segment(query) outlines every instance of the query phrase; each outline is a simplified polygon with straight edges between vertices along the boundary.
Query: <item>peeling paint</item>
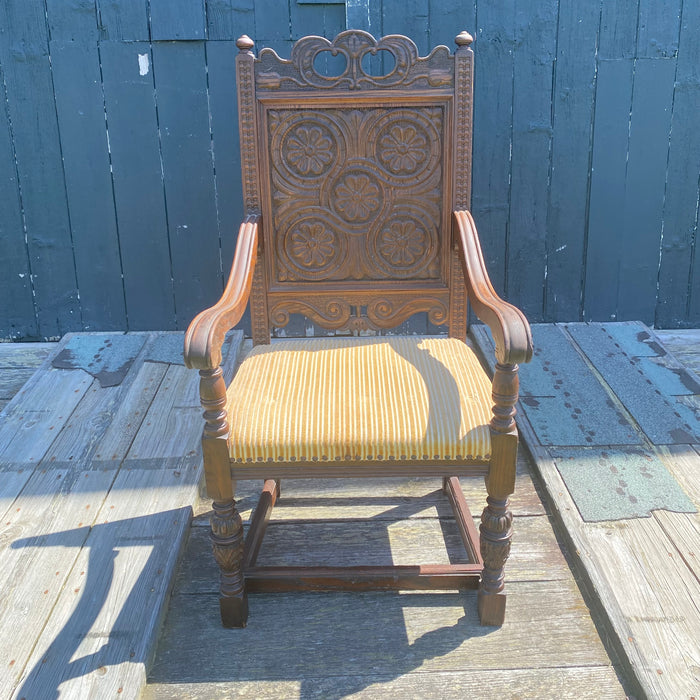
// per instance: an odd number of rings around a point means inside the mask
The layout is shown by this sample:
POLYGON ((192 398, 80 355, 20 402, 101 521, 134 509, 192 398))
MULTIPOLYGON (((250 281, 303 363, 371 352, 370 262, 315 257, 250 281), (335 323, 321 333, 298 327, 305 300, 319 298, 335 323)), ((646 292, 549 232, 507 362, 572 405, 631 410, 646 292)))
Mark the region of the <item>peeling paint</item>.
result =
POLYGON ((141 76, 147 75, 149 71, 149 59, 148 54, 138 54, 139 72, 141 76))

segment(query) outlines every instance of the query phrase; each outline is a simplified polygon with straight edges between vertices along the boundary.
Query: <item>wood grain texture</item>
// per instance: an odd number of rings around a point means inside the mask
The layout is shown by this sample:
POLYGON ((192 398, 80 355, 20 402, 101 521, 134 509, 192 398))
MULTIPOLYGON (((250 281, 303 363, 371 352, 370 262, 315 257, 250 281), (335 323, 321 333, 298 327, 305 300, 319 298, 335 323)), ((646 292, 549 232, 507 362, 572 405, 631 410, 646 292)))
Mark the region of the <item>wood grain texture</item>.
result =
POLYGON ((149 4, 150 14, 150 25, 151 37, 153 41, 201 40, 205 39, 206 20, 205 0, 197 0, 193 2, 186 0, 150 0, 149 4))
POLYGON ((557 10, 556 3, 551 1, 538 4, 534 16, 516 8, 513 92, 513 121, 512 180, 509 217, 510 231, 508 242, 508 269, 505 293, 534 321, 541 320, 543 313, 543 291, 546 279, 545 275, 547 210, 547 199, 551 174, 552 110, 552 92, 557 10), (543 51, 537 51, 534 46, 545 47, 543 51))
MULTIPOLYGON (((138 698, 145 680, 145 670, 169 593, 172 577, 191 516, 191 501, 195 498, 200 471, 194 459, 180 458, 161 462, 160 469, 140 471, 137 463, 125 463, 108 494, 103 493, 104 503, 80 549, 74 548, 76 561, 20 678, 17 695, 30 697, 54 688, 79 696, 103 695, 138 698)), ((49 548, 67 542, 75 530, 54 532, 40 544, 49 548)))
MULTIPOLYGON (((33 451, 19 457, 41 460, 37 466, 3 460, 0 499, 3 521, 0 536, 0 581, 6 592, 0 604, 1 654, 10 666, 0 681, 2 696, 40 697, 61 692, 78 697, 115 695, 137 698, 141 692, 181 548, 188 528, 202 473, 200 457, 180 454, 172 458, 123 460, 152 402, 159 403, 158 390, 164 390, 160 403, 169 407, 170 420, 177 422, 174 412, 187 413, 187 402, 197 402, 196 391, 181 393, 185 386, 173 381, 160 386, 168 364, 144 361, 150 347, 147 342, 120 386, 101 389, 98 382, 90 382, 82 370, 53 370, 49 357, 9 405, 7 415, 26 418, 26 402, 43 405, 39 397, 54 397, 44 410, 55 414, 39 416, 45 438, 38 435, 25 442, 33 451), (20 625, 24 631, 19 640, 14 632, 20 625), (168 393, 181 390, 179 398, 168 393)), ((225 356, 224 371, 230 376, 239 344, 225 356)), ((70 340, 69 336, 53 348, 56 353, 70 340)), ((5 449, 11 449, 14 441, 2 442, 5 449)), ((171 367, 186 372, 181 364, 171 367)), ((28 352, 20 345, 18 355, 28 352)))
POLYGON ((160 148, 159 130, 153 80, 153 58, 149 43, 135 42, 103 41, 100 45, 106 114, 109 126, 110 150, 115 202, 124 275, 124 294, 130 330, 168 329, 175 327, 175 308, 160 148), (134 114, 138 114, 138 122, 134 121, 134 114))
MULTIPOLYGON (((576 552, 577 569, 589 588, 596 591, 594 602, 632 684, 632 694, 651 697, 690 697, 697 686, 697 646, 691 639, 698 612, 694 601, 699 594, 696 562, 692 552, 697 551, 697 515, 655 511, 652 517, 593 524, 584 523, 547 449, 539 445, 527 416, 520 415, 519 429, 532 454, 547 492, 555 519, 563 524, 565 539, 571 550, 576 552)), ((654 447, 655 452, 697 504, 697 488, 691 475, 697 472, 699 453, 689 445, 654 447)), ((610 327, 619 343, 630 348, 636 343, 636 353, 643 354, 665 352, 651 332, 641 333, 636 325, 610 327)), ((637 378, 638 386, 648 386, 642 378, 637 378)), ((619 345, 615 353, 623 355, 619 345)))
POLYGON ((16 1, 1 4, 0 25, 12 28, 12 39, 0 41, 0 61, 3 67, 7 111, 12 124, 15 162, 22 196, 22 209, 38 324, 38 334, 41 339, 56 339, 66 332, 80 328, 80 309, 59 133, 53 91, 52 73, 48 52, 48 31, 43 0, 16 1))
MULTIPOLYGON (((374 674, 369 675, 305 678, 300 680, 244 681, 236 683, 236 695, 243 700, 276 700, 280 697, 297 698, 356 697, 365 700, 382 700, 388 697, 439 697, 445 700, 459 700, 470 696, 494 699, 508 696, 546 699, 553 695, 560 699, 623 700, 625 696, 612 669, 604 666, 561 669, 526 669, 463 671, 448 671, 440 673, 395 676, 374 674)), ((164 682, 147 686, 143 700, 178 700, 184 696, 196 700, 227 700, 230 696, 230 682, 212 682, 168 683, 164 682)))
POLYGON ((101 40, 148 41, 149 37, 148 5, 141 0, 98 0, 97 7, 100 35, 101 40))
MULTIPOLYGON (((220 41, 235 41, 242 32, 255 33, 253 29, 255 25, 255 4, 254 0, 206 0, 207 35, 209 40, 220 41)), ((208 49, 213 46, 210 42, 208 49)))
POLYGON ((75 562, 101 507, 104 496, 116 476, 114 470, 84 471, 80 468, 72 470, 37 470, 12 505, 11 511, 3 516, 0 555, 3 587, 5 591, 0 609, 0 652, 6 661, 0 679, 0 691, 4 697, 10 697, 24 671, 35 644, 62 593, 76 598, 73 590, 67 591, 65 585, 70 575, 84 579, 85 569, 74 570, 75 562), (15 634, 18 628, 25 629, 24 635, 15 634))
POLYGON ((634 83, 629 130, 629 151, 627 156, 625 190, 623 209, 624 222, 621 238, 624 252, 620 264, 617 314, 620 319, 636 319, 653 324, 656 299, 656 289, 658 269, 658 253, 661 241, 664 185, 666 181, 666 168, 668 156, 668 140, 654 139, 652 134, 661 133, 668 134, 670 129, 675 66, 671 59, 640 59, 635 62, 634 83))
MULTIPOLYGON (((81 294, 82 330, 117 330, 126 327, 126 313, 117 224, 112 183, 100 65, 97 45, 71 40, 64 41, 53 40, 50 45, 53 80, 64 87, 56 93, 56 106, 60 136, 78 288, 81 294)), ((92 2, 92 21, 94 25, 94 2, 92 2)))
POLYGON ((550 197, 547 218, 546 256, 547 272, 544 317, 553 321, 562 321, 579 317, 582 300, 581 296, 588 202, 588 187, 593 129, 596 63, 596 52, 600 15, 599 8, 589 4, 582 6, 574 0, 560 0, 558 13, 557 51, 554 75, 552 155, 550 197))
POLYGON ((700 325, 700 311, 697 272, 693 260, 697 259, 696 233, 698 224, 698 202, 700 198, 700 183, 697 177, 697 165, 700 160, 700 147, 688 132, 693 119, 688 116, 700 111, 700 75, 697 68, 700 63, 700 41, 693 29, 700 21, 700 6, 684 3, 682 12, 678 51, 678 57, 674 88, 667 182, 663 216, 664 226, 659 274, 659 297, 654 325, 661 327, 673 327, 684 322, 695 326, 700 325), (684 308, 683 299, 687 302, 684 308))
POLYGON ((618 263, 624 251, 619 233, 625 226, 624 212, 620 204, 625 198, 625 176, 627 165, 629 122, 632 99, 632 79, 634 67, 633 60, 599 61, 598 70, 595 109, 595 127, 593 143, 587 247, 583 318, 602 321, 618 320, 617 293, 611 294, 606 290, 619 289, 618 263))
MULTIPOLYGON (((0 334, 5 338, 28 338, 37 337, 38 331, 33 299, 27 246, 25 240, 21 196, 19 188, 12 129, 5 92, 3 91, 0 101, 2 105, 0 112, 0 163, 4 164, 4 177, 0 179, 0 258, 8 272, 0 276, 0 294, 5 301, 0 307, 0 334)), ((0 71, 0 76, 4 82, 4 66, 0 71)))
POLYGON ((184 45, 159 41, 153 45, 154 77, 158 103, 158 119, 167 213, 169 243, 178 327, 184 329, 198 311, 216 301, 222 289, 222 276, 219 248, 220 235, 216 217, 216 203, 207 94, 204 45, 200 42, 189 42, 184 45), (187 110, 182 109, 183 99, 189 106, 187 110))
POLYGON ((502 10, 492 3, 484 3, 479 6, 479 31, 475 48, 474 153, 472 212, 483 237, 484 258, 496 291, 500 294, 506 293, 505 278, 508 262, 506 253, 510 226, 511 169, 513 112, 515 21, 515 1, 511 0, 502 5, 502 10))

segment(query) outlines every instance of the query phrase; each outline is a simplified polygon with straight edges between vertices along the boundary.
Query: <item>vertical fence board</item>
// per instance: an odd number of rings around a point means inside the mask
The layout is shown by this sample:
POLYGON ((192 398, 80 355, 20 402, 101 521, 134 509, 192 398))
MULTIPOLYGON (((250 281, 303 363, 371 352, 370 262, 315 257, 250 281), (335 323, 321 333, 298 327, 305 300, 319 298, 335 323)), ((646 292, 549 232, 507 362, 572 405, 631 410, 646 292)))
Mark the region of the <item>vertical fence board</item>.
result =
POLYGON ((507 293, 510 300, 519 305, 532 322, 543 319, 544 286, 546 279, 545 244, 552 131, 551 112, 554 54, 557 12, 556 0, 538 3, 533 13, 524 11, 532 7, 528 2, 521 8, 516 1, 516 45, 514 59, 513 133, 512 178, 508 248, 507 293))
MULTIPOLYGON (((214 152, 217 218, 221 239, 221 250, 222 268, 224 279, 228 276, 233 258, 239 226, 243 219, 244 211, 242 196, 242 179, 240 163, 240 147, 237 127, 237 99, 236 90, 232 89, 235 73, 235 59, 238 49, 233 41, 208 42, 206 53, 208 72, 209 100, 214 152)), ((250 336, 250 321, 248 308, 239 326, 250 336)))
POLYGON ((151 37, 153 41, 196 40, 205 39, 206 23, 204 0, 149 0, 150 14, 151 37))
POLYGON ((53 90, 44 4, 42 0, 7 0, 0 4, 0 25, 2 32, 0 43, 0 55, 7 93, 8 111, 13 127, 15 148, 37 311, 40 338, 55 338, 70 330, 80 328, 80 313, 61 152, 53 90))
POLYGON ((68 2, 64 0, 46 0, 46 9, 49 31, 49 36, 51 40, 77 41, 96 40, 98 33, 96 0, 72 0, 68 2))
POLYGON ((305 35, 314 34, 332 39, 339 33, 345 29, 345 4, 299 4, 296 0, 292 0, 290 4, 290 16, 291 38, 297 40, 305 35))
POLYGON ((206 7, 207 33, 210 40, 235 40, 244 33, 252 37, 256 37, 255 22, 255 0, 207 0, 206 7))
POLYGON ((361 0, 346 0, 345 4, 346 12, 346 27, 349 29, 359 29, 370 32, 376 36, 380 36, 384 34, 382 25, 383 1, 361 0))
POLYGON ((696 262, 699 188, 700 182, 700 141, 697 137, 700 108, 700 37, 696 29, 700 24, 700 3, 685 2, 683 9, 674 95, 668 171, 665 196, 662 255, 659 276, 659 294, 655 324, 660 327, 670 327, 684 323, 695 325, 700 324, 700 273, 696 262))
POLYGON ((619 315, 626 319, 638 319, 652 325, 655 312, 664 188, 665 183, 675 65, 671 59, 637 59, 635 67, 627 173, 625 185, 623 243, 620 266, 619 315))
POLYGON ((124 273, 124 291, 130 330, 173 330, 176 324, 162 174, 150 47, 147 43, 102 42, 100 46, 113 175, 115 201, 124 273))
POLYGON ((505 294, 506 256, 509 222, 513 110, 513 84, 515 33, 515 0, 508 0, 498 10, 492 3, 481 3, 478 7, 478 31, 475 43, 475 74, 472 208, 482 244, 487 269, 498 294, 505 294))
POLYGON ((639 8, 639 0, 616 0, 612 2, 603 0, 601 7, 601 26, 598 53, 599 59, 611 59, 634 58, 637 45, 637 32, 639 8))
MULTIPOLYGON (((673 58, 678 50, 679 28, 681 9, 681 0, 639 0, 639 11, 637 49, 636 57, 659 58, 673 58)), ((690 1, 683 4, 696 4, 690 1)))
POLYGON ((55 93, 62 148, 78 285, 81 292, 82 330, 117 330, 125 328, 126 320, 120 256, 109 160, 103 97, 97 46, 93 42, 52 41, 50 45, 54 82, 61 87, 55 93))
POLYGON ((552 321, 564 321, 579 316, 583 275, 584 246, 588 203, 588 191, 594 94, 596 40, 599 22, 599 7, 593 3, 581 3, 576 0, 560 0, 553 111, 552 173, 547 228, 547 280, 544 317, 552 321))
POLYGON ((420 56, 425 55, 429 52, 428 37, 429 0, 406 0, 402 3, 384 2, 382 9, 382 34, 403 34, 408 36, 416 43, 420 56))
POLYGON ((147 8, 147 0, 97 0, 98 12, 98 23, 102 39, 110 40, 143 41, 149 40, 149 32, 147 8))
POLYGON ((216 302, 222 290, 222 276, 220 258, 220 241, 216 216, 215 190, 206 77, 205 51, 203 42, 174 43, 153 44, 154 69, 168 220, 168 226, 178 328, 185 328, 198 312, 216 302))
MULTIPOLYGON (((483 25, 480 17, 478 25, 476 18, 476 0, 467 1, 461 0, 429 0, 428 35, 428 48, 431 49, 438 45, 445 45, 452 51, 456 48, 454 40, 458 33, 466 29, 476 40, 483 25)), ((487 8, 492 6, 491 2, 483 3, 487 8)), ((481 13, 482 4, 478 8, 481 13)))
POLYGON ((0 298, 0 337, 20 339, 30 337, 36 337, 38 333, 35 317, 27 249, 25 243, 21 204, 15 165, 11 128, 7 114, 2 67, 0 64, 0 167, 4 167, 4 176, 0 178, 0 298))
POLYGON ((262 42, 260 46, 264 45, 272 47, 274 42, 290 40, 290 9, 288 3, 275 0, 255 0, 255 24, 256 38, 262 42))
POLYGON ((584 320, 607 321, 617 319, 617 303, 619 284, 619 260, 623 252, 622 237, 624 222, 625 177, 627 166, 629 119, 632 97, 633 60, 629 59, 599 61, 596 92, 594 134, 592 159, 584 298, 584 320))
POLYGON ((235 86, 235 57, 238 51, 234 41, 220 42, 209 42, 206 52, 208 75, 209 101, 214 152, 214 161, 216 176, 216 197, 218 224, 221 235, 221 249, 224 275, 228 274, 232 260, 239 226, 243 219, 244 211, 242 196, 242 179, 240 163, 240 148, 237 125, 238 118, 237 97, 235 86))

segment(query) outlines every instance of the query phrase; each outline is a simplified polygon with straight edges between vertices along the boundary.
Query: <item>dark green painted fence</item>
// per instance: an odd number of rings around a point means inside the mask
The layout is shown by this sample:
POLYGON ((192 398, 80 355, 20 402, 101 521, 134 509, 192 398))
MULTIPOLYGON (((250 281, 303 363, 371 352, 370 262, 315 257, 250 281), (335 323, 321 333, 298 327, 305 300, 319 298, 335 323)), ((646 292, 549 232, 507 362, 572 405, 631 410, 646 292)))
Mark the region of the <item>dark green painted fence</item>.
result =
POLYGON ((231 260, 241 209, 234 78, 235 39, 242 32, 288 56, 293 40, 311 32, 331 37, 349 25, 381 34, 404 33, 414 38, 422 54, 466 28, 475 35, 476 73, 473 208, 495 286, 524 309, 532 321, 639 319, 665 327, 700 324, 700 260, 696 256, 700 162, 700 3, 680 0, 497 0, 401 0, 329 2, 286 0, 1 0, 0 13, 0 339, 48 338, 74 330, 184 328, 195 313, 218 297, 231 260))

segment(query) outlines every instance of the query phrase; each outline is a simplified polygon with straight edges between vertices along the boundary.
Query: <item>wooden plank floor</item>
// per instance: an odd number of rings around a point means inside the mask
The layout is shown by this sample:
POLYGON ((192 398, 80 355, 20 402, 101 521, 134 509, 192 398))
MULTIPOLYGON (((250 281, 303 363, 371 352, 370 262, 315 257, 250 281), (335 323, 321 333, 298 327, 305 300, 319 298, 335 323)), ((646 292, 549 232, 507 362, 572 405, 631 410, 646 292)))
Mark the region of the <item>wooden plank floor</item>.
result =
MULTIPOLYGON (((182 545, 188 532, 202 474, 197 445, 202 426, 192 416, 199 413, 196 373, 186 370, 175 354, 163 360, 162 344, 181 348, 182 334, 111 334, 70 334, 46 354, 41 346, 35 352, 46 360, 0 413, 0 583, 3 593, 0 597, 0 698, 38 698, 139 697, 153 652, 182 545), (141 350, 124 365, 128 370, 119 383, 107 386, 83 368, 54 368, 51 360, 66 348, 78 348, 84 339, 98 341, 100 358, 111 368, 109 355, 123 343, 141 350)), ((229 340, 226 371, 232 374, 241 334, 229 340)))
MULTIPOLYGON (((575 324, 533 327, 535 342, 559 333, 589 367, 589 377, 576 377, 578 385, 596 384, 607 394, 610 408, 633 430, 634 453, 640 462, 658 463, 670 474, 673 490, 680 494, 680 505, 670 509, 661 504, 647 513, 628 517, 604 517, 606 505, 612 513, 632 497, 633 486, 621 480, 616 494, 603 492, 599 487, 609 468, 619 472, 630 453, 629 445, 597 445, 599 416, 571 414, 587 428, 566 445, 566 455, 586 478, 602 509, 590 517, 585 492, 567 478, 571 465, 561 465, 561 436, 572 434, 542 426, 540 397, 528 397, 528 381, 541 386, 541 370, 559 377, 551 393, 561 392, 568 397, 575 389, 566 390, 568 366, 550 355, 551 344, 541 344, 532 365, 523 369, 519 425, 571 550, 577 553, 577 568, 590 587, 627 676, 635 679, 635 692, 644 697, 674 700, 700 697, 700 570, 696 561, 700 545, 700 444, 700 398, 697 379, 687 372, 679 358, 697 369, 700 354, 699 331, 654 333, 640 323, 619 324, 575 324), (604 455, 603 461, 590 459, 591 454, 604 455), (677 359, 669 348, 680 350, 677 359)), ((483 327, 473 329, 483 349, 491 348, 491 338, 483 327)))
MULTIPOLYGON (((144 697, 148 700, 183 698, 419 698, 626 698, 623 682, 606 651, 551 526, 546 510, 532 482, 528 460, 524 452, 518 466, 517 492, 513 501, 516 533, 508 569, 508 612, 502 629, 482 628, 478 623, 475 592, 251 594, 249 626, 241 631, 221 628, 218 613, 218 572, 208 544, 208 510, 206 503, 195 518, 144 697)), ((382 481, 351 480, 285 481, 259 556, 259 564, 370 564, 447 563, 459 556, 459 535, 448 503, 440 496, 440 479, 389 479, 382 481)), ((261 483, 239 482, 238 496, 246 522, 256 502, 261 483)), ((478 515, 484 503, 486 493, 480 480, 464 479, 465 496, 478 515)))
MULTIPOLYGON (((478 626, 474 592, 253 595, 249 628, 224 631, 218 623, 217 574, 207 539, 208 504, 197 505, 199 423, 195 374, 176 364, 148 361, 148 352, 161 334, 145 334, 146 342, 121 385, 106 388, 83 370, 55 369, 45 357, 57 354, 71 338, 54 347, 34 348, 37 358, 13 361, 10 351, 0 355, 3 370, 45 361, 24 387, 0 413, 0 509, 4 517, 0 531, 0 656, 7 671, 0 675, 0 697, 138 697, 151 667, 144 698, 328 698, 495 697, 559 698, 692 697, 699 662, 697 636, 698 514, 658 510, 645 519, 584 523, 547 447, 538 441, 523 409, 520 424, 537 460, 536 468, 522 452, 515 499, 516 533, 508 571, 509 600, 506 625, 498 630, 478 626), (550 525, 549 512, 568 528, 563 534, 593 609, 593 620, 550 525), (541 501, 529 470, 539 471, 549 494, 541 501), (156 653, 156 638, 170 590, 174 591, 156 653), (188 541, 178 567, 180 547, 188 541)), ((458 556, 458 535, 450 510, 438 492, 440 481, 407 479, 367 484, 363 481, 286 482, 261 553, 261 563, 347 563, 369 556, 374 563, 447 562, 458 556)), ((681 443, 656 446, 645 441, 697 505, 698 452, 681 443)), ((259 484, 244 482, 238 486, 245 519, 256 502, 259 484)), ((478 515, 485 494, 481 483, 463 480, 468 501, 478 515)), ((673 331, 687 355, 683 360, 693 362, 693 339, 673 331)), ((673 399, 693 410, 698 397, 685 393, 673 399)), ((618 411, 629 419, 632 413, 608 391, 618 411)))

